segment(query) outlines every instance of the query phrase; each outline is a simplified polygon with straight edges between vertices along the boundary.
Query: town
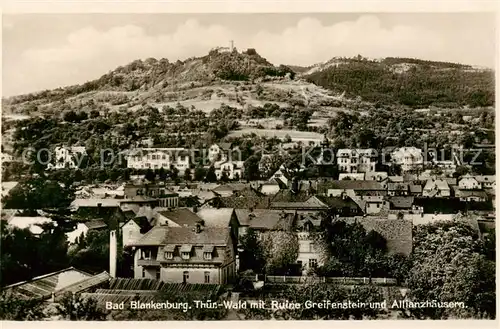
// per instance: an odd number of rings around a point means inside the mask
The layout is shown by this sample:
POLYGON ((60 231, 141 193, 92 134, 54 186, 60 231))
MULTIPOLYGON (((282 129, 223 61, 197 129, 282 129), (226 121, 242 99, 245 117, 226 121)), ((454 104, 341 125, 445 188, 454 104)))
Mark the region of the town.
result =
POLYGON ((138 60, 85 84, 3 99, 2 130, 2 210, 0 223, 2 248, 0 317, 9 320, 236 320, 295 319, 406 319, 495 318, 495 189, 495 112, 490 80, 494 73, 459 64, 400 58, 372 60, 363 57, 341 58, 306 68, 273 66, 252 48, 239 52, 231 41, 231 47, 214 47, 207 56, 171 63, 165 59, 138 60), (454 74, 461 74, 467 93, 456 92, 454 74), (431 307, 410 307, 427 300, 431 307), (397 74, 407 74, 401 82, 397 74))

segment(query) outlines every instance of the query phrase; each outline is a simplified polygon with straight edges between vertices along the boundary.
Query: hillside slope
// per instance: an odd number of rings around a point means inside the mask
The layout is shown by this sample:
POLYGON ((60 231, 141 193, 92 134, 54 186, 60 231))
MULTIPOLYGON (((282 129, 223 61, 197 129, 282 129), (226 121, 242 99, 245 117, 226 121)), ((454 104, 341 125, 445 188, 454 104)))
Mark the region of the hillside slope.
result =
POLYGON ((465 65, 405 58, 387 58, 380 60, 370 60, 360 57, 350 59, 338 58, 313 66, 302 75, 306 80, 322 87, 338 92, 345 92, 349 96, 360 96, 367 101, 383 104, 401 104, 413 107, 436 106, 440 107, 479 106, 492 106, 494 102, 494 71, 485 69, 478 69, 465 65))

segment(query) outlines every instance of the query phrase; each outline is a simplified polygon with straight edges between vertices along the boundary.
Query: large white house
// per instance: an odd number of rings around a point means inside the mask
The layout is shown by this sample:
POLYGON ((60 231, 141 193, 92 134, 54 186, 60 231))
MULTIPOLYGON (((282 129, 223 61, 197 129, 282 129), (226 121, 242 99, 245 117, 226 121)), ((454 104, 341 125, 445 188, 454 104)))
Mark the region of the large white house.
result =
POLYGON ((359 173, 374 172, 378 157, 375 149, 368 148, 370 149, 339 149, 337 152, 337 162, 339 170, 343 172, 350 173, 359 173))
POLYGON ((400 165, 403 171, 407 171, 423 166, 424 160, 423 153, 421 149, 413 147, 401 147, 403 148, 398 148, 391 153, 392 161, 396 164, 400 165))
POLYGON ((214 163, 215 173, 218 180, 222 178, 223 173, 226 173, 227 178, 232 180, 233 179, 241 179, 243 174, 244 166, 244 161, 233 161, 229 160, 225 161, 222 161, 214 163))
POLYGON ((68 168, 72 169, 77 168, 80 163, 83 159, 86 154, 85 147, 81 146, 77 146, 67 147, 63 146, 61 147, 55 147, 55 154, 54 165, 49 167, 52 167, 58 169, 68 168))
POLYGON ((172 165, 178 170, 181 175, 190 167, 190 158, 188 150, 181 148, 137 148, 130 151, 127 157, 127 167, 134 169, 161 169, 159 168, 170 169, 172 165))

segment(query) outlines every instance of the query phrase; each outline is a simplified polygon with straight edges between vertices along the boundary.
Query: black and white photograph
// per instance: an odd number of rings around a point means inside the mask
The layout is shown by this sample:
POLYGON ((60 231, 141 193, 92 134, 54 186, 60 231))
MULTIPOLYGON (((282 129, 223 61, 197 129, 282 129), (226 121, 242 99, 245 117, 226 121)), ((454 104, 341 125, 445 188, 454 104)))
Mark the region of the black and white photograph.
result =
POLYGON ((85 13, 2 13, 1 203, 0 240, 0 320, 19 321, 365 320, 496 320, 496 264, 495 75, 497 18, 495 12, 303 12, 285 13, 85 13))

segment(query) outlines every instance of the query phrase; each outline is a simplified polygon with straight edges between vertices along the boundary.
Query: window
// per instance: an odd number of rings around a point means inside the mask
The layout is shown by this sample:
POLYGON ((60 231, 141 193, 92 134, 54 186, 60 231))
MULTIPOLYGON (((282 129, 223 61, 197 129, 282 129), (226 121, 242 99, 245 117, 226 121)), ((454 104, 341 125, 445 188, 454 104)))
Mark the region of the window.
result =
POLYGON ((173 260, 173 252, 166 252, 165 255, 165 259, 171 260, 172 258, 173 260))
POLYGON ((183 274, 183 283, 187 283, 189 279, 189 273, 188 271, 184 271, 183 274))
POLYGON ((129 230, 128 233, 128 237, 131 238, 132 238, 133 233, 132 230, 129 230))
POLYGON ((309 246, 309 252, 315 252, 315 250, 314 243, 310 243, 309 246))
POLYGON ((159 268, 157 269, 156 270, 156 279, 159 280, 160 280, 161 275, 160 268, 159 268))
POLYGON ((210 252, 204 252, 204 259, 207 260, 211 260, 212 258, 212 253, 210 252))
POLYGON ((146 274, 145 268, 143 266, 142 271, 142 277, 145 278, 146 274))
POLYGON ((377 203, 376 206, 378 208, 380 208, 380 204, 377 203))
POLYGON ((297 261, 297 263, 298 267, 302 269, 303 264, 302 261, 297 261))
POLYGON ((204 283, 208 284, 209 282, 210 284, 210 272, 204 272, 204 283))
POLYGON ((164 160, 166 160, 166 155, 163 155, 162 158, 164 160))
POLYGON ((315 259, 309 259, 309 267, 312 268, 316 268, 317 266, 317 260, 315 259))
POLYGON ((181 255, 183 259, 189 259, 190 257, 190 253, 188 252, 182 252, 181 255))
POLYGON ((156 155, 152 155, 152 160, 156 160, 156 155))
POLYGON ((149 250, 143 250, 142 253, 142 258, 145 260, 150 260, 151 258, 151 251, 149 250))

